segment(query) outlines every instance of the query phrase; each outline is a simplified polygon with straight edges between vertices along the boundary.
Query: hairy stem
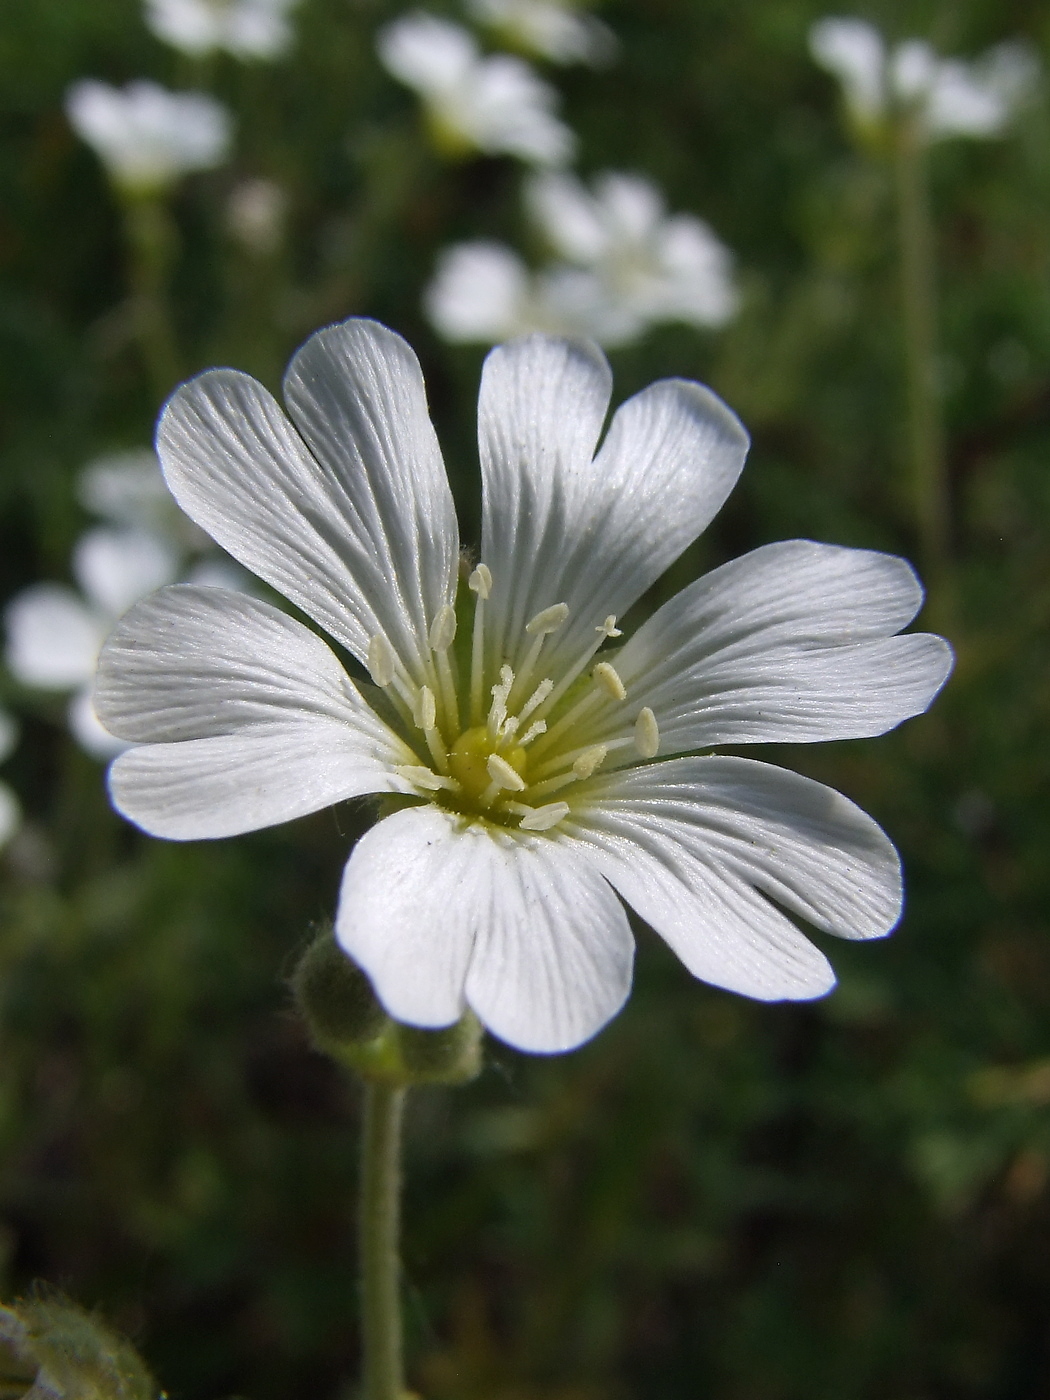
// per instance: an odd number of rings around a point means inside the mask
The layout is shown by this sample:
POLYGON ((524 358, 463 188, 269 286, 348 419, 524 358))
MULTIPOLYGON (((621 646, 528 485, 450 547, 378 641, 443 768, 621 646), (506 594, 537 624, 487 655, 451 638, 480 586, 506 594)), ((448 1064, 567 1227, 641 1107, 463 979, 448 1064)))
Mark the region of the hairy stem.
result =
POLYGON ((168 280, 175 251, 176 235, 168 211, 160 196, 136 196, 125 200, 125 220, 130 262, 129 272, 134 304, 135 326, 153 397, 158 405, 164 401, 180 378, 179 362, 168 297, 168 280))
POLYGON ((922 137, 913 120, 903 119, 898 126, 895 166, 898 216, 903 328, 908 404, 910 498, 924 566, 931 577, 942 575, 948 555, 949 505, 937 356, 935 255, 922 137))
POLYGON ((366 1080, 360 1190, 360 1259, 362 1290, 363 1400, 402 1400, 404 1392, 400 1300, 399 1226, 401 1173, 400 1160, 401 1127, 406 1089, 366 1080))

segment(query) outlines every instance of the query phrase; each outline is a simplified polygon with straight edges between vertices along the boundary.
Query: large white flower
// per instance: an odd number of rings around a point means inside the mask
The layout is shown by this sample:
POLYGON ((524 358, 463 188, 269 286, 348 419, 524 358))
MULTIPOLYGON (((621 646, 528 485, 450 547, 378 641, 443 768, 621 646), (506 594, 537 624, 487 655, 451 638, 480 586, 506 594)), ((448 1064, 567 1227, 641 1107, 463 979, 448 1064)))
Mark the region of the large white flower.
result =
POLYGON ((122 90, 90 78, 73 84, 66 96, 66 112, 73 129, 96 153, 117 185, 133 193, 149 193, 166 187, 188 172, 216 167, 227 157, 232 135, 232 122, 224 106, 204 92, 173 93, 148 80, 131 82, 122 90))
POLYGON ((287 53, 294 36, 288 17, 299 0, 146 0, 146 24, 157 37, 188 55, 201 56, 224 49, 241 59, 275 59, 287 53))
POLYGON ((533 273, 513 251, 498 243, 478 241, 456 245, 444 251, 424 298, 425 311, 440 335, 452 342, 494 342, 534 330, 590 337, 611 348, 636 340, 655 324, 677 321, 703 328, 720 327, 732 317, 738 305, 729 252, 704 222, 691 215, 668 216, 660 190, 643 177, 613 171, 597 176, 591 192, 576 177, 560 172, 536 174, 526 185, 526 202, 533 221, 558 259, 533 273))
POLYGON ((170 487, 186 512, 346 649, 362 669, 356 680, 318 634, 263 601, 221 591, 175 585, 136 605, 117 627, 101 657, 97 701, 106 725, 134 745, 110 769, 116 807, 150 833, 176 840, 233 836, 372 792, 402 800, 355 845, 343 877, 335 929, 394 1017, 423 1027, 450 1024, 469 1005, 497 1036, 528 1051, 562 1051, 587 1039, 623 1005, 631 982, 633 943, 622 898, 665 939, 697 977, 763 999, 813 997, 834 984, 830 965, 789 916, 850 939, 886 935, 899 917, 902 885, 896 851, 874 822, 832 789, 761 762, 697 751, 756 742, 838 739, 879 734, 926 707, 951 668, 949 647, 934 635, 895 635, 920 608, 922 589, 908 563, 892 556, 800 540, 763 547, 688 586, 623 642, 618 620, 711 520, 740 474, 748 439, 736 417, 704 386, 676 379, 656 383, 618 408, 596 453, 611 393, 611 370, 595 345, 532 336, 494 350, 485 362, 478 407, 483 501, 480 562, 463 566, 453 503, 415 355, 397 335, 370 321, 353 320, 316 333, 294 357, 283 386, 290 419, 258 382, 234 370, 212 370, 178 389, 162 415, 157 444, 170 487))
POLYGON ((467 10, 478 23, 491 29, 497 37, 515 47, 557 63, 580 62, 599 67, 615 58, 618 46, 615 36, 607 26, 593 16, 584 12, 571 0, 468 0, 467 10))
POLYGON ((815 60, 840 80, 848 110, 862 128, 878 127, 896 110, 912 113, 928 140, 961 136, 988 138, 1002 134, 1034 83, 1038 66, 1032 54, 1021 44, 1004 43, 972 63, 941 58, 925 40, 909 39, 888 50, 881 33, 866 21, 845 17, 828 17, 814 24, 810 32, 810 49, 815 60))
POLYGON ((555 115, 557 95, 523 60, 504 53, 483 57, 472 35, 460 26, 421 12, 407 15, 381 29, 376 43, 381 62, 394 77, 417 92, 424 102, 434 142, 444 152, 455 156, 477 151, 492 154, 509 154, 538 165, 559 165, 571 158, 576 144, 573 134, 555 115))

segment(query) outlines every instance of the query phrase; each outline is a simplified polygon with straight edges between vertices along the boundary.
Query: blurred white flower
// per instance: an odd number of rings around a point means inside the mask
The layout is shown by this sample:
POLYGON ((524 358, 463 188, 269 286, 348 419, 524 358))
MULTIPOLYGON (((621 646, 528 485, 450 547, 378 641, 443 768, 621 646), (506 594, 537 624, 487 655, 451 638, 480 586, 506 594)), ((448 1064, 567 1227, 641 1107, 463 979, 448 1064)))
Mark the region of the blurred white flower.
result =
POLYGON ((188 172, 213 168, 227 158, 232 136, 232 120, 223 105, 204 93, 173 93, 150 81, 135 81, 122 90, 89 78, 71 85, 66 98, 66 112, 73 129, 97 154, 117 186, 131 193, 150 193, 161 190, 188 172))
POLYGON ((96 663, 101 646, 116 621, 134 602, 179 576, 179 552, 169 543, 141 529, 100 527, 88 531, 75 547, 72 566, 81 594, 66 586, 47 582, 30 586, 14 598, 6 608, 7 639, 6 662, 11 673, 24 685, 51 691, 74 691, 68 710, 68 721, 74 737, 90 754, 107 758, 125 747, 102 727, 94 712, 92 696, 96 663))
POLYGON ((467 0, 467 10, 476 22, 490 29, 507 44, 556 63, 580 62, 598 67, 610 62, 617 56, 618 44, 614 34, 607 26, 590 14, 582 13, 572 0, 467 0))
POLYGON ((222 49, 241 59, 275 59, 287 53, 293 41, 293 32, 287 17, 299 0, 146 0, 146 24, 156 37, 191 56, 200 56, 222 49))
MULTIPOLYGON (((0 846, 6 845, 21 824, 21 807, 13 790, 6 783, 0 783, 0 846)), ((4 711, 0 710, 0 763, 4 762, 14 750, 18 739, 18 727, 16 721, 4 711)))
POLYGON ((418 11, 393 22, 378 33, 377 50, 382 63, 393 76, 418 93, 424 103, 434 144, 446 155, 462 155, 476 151, 489 154, 508 154, 538 165, 559 165, 573 157, 575 136, 554 114, 558 95, 521 59, 504 54, 482 56, 472 35, 460 26, 418 11))
POLYGON ((50 691, 74 691, 68 711, 69 728, 82 747, 97 757, 109 757, 125 747, 101 727, 93 710, 92 693, 98 651, 115 622, 132 604, 156 588, 181 577, 191 583, 244 590, 248 577, 229 559, 216 555, 210 539, 180 510, 165 483, 156 454, 152 449, 134 449, 106 454, 88 463, 80 474, 76 495, 85 509, 108 522, 85 533, 75 547, 71 568, 81 593, 65 585, 47 582, 34 585, 17 595, 7 606, 7 667, 25 685, 50 691), (206 554, 187 565, 187 556, 206 554))
POLYGON ((250 178, 239 182, 230 193, 225 209, 225 223, 230 236, 250 253, 260 257, 272 255, 281 245, 288 202, 286 193, 277 182, 263 178, 250 178))
POLYGON ((443 253, 424 300, 427 315, 440 334, 450 341, 491 343, 533 330, 589 336, 605 346, 622 345, 638 338, 656 323, 679 321, 699 327, 719 327, 731 318, 737 306, 729 253, 705 223, 691 215, 666 216, 664 202, 655 186, 639 176, 610 172, 596 178, 592 193, 573 175, 549 172, 534 176, 525 192, 531 215, 559 260, 534 273, 509 249, 497 243, 476 242, 454 246, 443 253))
POLYGON ((814 60, 840 80, 848 111, 861 128, 878 128, 898 110, 913 114, 927 140, 964 136, 986 139, 1003 133, 1038 77, 1038 63, 1033 54, 1021 43, 1003 43, 972 63, 941 58, 925 40, 909 39, 888 50, 882 35, 869 23, 855 18, 829 17, 814 24, 810 31, 810 49, 814 60))

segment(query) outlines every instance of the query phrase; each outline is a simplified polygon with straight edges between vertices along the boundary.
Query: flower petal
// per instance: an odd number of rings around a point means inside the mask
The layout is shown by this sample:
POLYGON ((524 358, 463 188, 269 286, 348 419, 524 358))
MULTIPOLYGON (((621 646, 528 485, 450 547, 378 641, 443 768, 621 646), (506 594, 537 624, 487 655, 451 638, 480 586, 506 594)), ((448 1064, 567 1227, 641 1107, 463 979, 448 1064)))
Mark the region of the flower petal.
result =
POLYGON ((408 751, 368 706, 333 652, 322 639, 294 619, 252 595, 214 588, 180 584, 165 588, 137 604, 114 628, 100 655, 95 700, 100 719, 116 735, 133 742, 168 742, 239 733, 248 727, 323 718, 345 725, 380 764, 410 760, 408 751))
POLYGON ((169 486, 184 510, 235 558, 288 597, 364 662, 371 638, 381 631, 421 681, 428 623, 454 595, 458 537, 451 497, 426 405, 419 363, 400 337, 370 322, 352 321, 313 336, 293 362, 286 384, 289 404, 317 456, 313 455, 271 396, 253 378, 228 369, 208 372, 177 389, 162 415, 156 442, 169 486))
POLYGON ((543 838, 529 838, 462 821, 434 806, 400 811, 362 837, 345 871, 336 928, 340 942, 373 978, 378 996, 393 1016, 416 1025, 443 1025, 457 1019, 468 1002, 491 1031, 512 1045, 537 1052, 565 1051, 590 1037, 622 1006, 630 987, 633 943, 622 906, 595 870, 543 838))
POLYGON ((492 652, 509 655, 507 641, 517 643, 525 623, 541 609, 563 600, 572 609, 568 623, 549 640, 548 665, 577 655, 594 640, 594 627, 610 614, 621 616, 714 516, 740 473, 748 438, 735 416, 704 386, 684 381, 659 381, 617 410, 600 453, 590 460, 608 395, 608 368, 596 348, 531 336, 494 351, 486 362, 479 409, 484 498, 483 557, 494 572, 492 652))
MULTIPOLYGON (((651 708, 659 725, 661 755, 724 743, 808 741, 863 737, 882 733, 927 707, 951 671, 952 653, 944 639, 926 634, 892 635, 915 615, 922 602, 922 589, 909 563, 895 556, 798 540, 768 545, 715 570, 680 592, 647 621, 617 656, 616 668, 629 693, 631 722, 642 706, 651 708)), ((624 723, 612 716, 594 735, 601 739, 624 723)))
POLYGON ((92 676, 107 624, 99 619, 71 589, 57 584, 43 583, 28 588, 14 597, 5 610, 7 637, 6 663, 15 677, 24 684, 44 689, 65 690, 81 685, 92 676))
POLYGON ((354 732, 336 720, 316 717, 179 742, 141 745, 123 752, 110 767, 109 786, 112 803, 124 816, 150 834, 170 840, 216 839, 246 833, 312 813, 349 798, 397 788, 398 783, 366 754, 354 732))
POLYGON ((902 900, 900 864, 894 847, 874 821, 837 791, 780 768, 734 757, 683 758, 598 777, 588 784, 587 809, 565 824, 566 837, 584 843, 598 867, 636 911, 652 925, 699 978, 762 1000, 806 998, 827 991, 835 979, 826 960, 770 900, 825 931, 850 939, 884 937, 898 921, 902 900))
POLYGON ((115 806, 150 833, 172 839, 200 839, 231 835, 288 820, 357 795, 402 789, 392 765, 414 759, 367 705, 325 643, 292 618, 247 595, 182 585, 165 589, 134 607, 116 628, 101 656, 95 701, 101 720, 122 738, 146 743, 120 756, 111 769, 110 786, 115 806))

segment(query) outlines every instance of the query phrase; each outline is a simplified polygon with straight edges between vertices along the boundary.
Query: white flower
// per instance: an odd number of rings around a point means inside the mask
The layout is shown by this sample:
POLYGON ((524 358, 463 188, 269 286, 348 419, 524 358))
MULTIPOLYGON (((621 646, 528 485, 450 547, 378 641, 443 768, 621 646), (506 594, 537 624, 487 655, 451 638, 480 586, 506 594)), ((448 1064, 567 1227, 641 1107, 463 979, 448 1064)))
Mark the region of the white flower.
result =
POLYGON ((96 152, 117 185, 133 193, 161 190, 188 172, 216 167, 228 156, 233 127, 226 109, 206 93, 173 93, 148 80, 129 83, 124 91, 90 78, 73 84, 66 96, 66 112, 73 129, 96 152))
POLYGON ((810 32, 810 47, 814 60, 841 80, 848 109, 861 127, 878 127, 897 109, 915 115, 927 140, 957 136, 988 138, 1002 133, 1035 83, 1039 65, 1027 48, 1017 43, 1003 43, 973 63, 940 58, 926 41, 910 39, 888 51, 881 35, 873 26, 859 19, 828 17, 814 24, 810 32))
POLYGON ((425 105, 433 138, 439 149, 453 155, 478 151, 491 154, 509 154, 531 163, 556 166, 571 158, 576 144, 573 134, 554 114, 556 94, 523 60, 504 54, 483 57, 470 33, 458 25, 421 12, 403 17, 380 30, 377 43, 380 59, 391 74, 419 94, 425 105))
POLYGON ((258 257, 270 256, 278 250, 282 241, 288 206, 287 196, 283 188, 273 181, 261 177, 242 180, 231 192, 226 205, 225 220, 228 233, 249 252, 258 257))
POLYGON ((179 555, 170 543, 142 529, 101 527, 90 530, 79 540, 73 555, 73 572, 83 596, 67 586, 53 583, 34 584, 16 596, 6 607, 7 642, 6 663, 13 676, 27 686, 52 691, 74 691, 66 716, 76 742, 94 756, 108 758, 125 746, 99 724, 91 698, 99 650, 116 620, 136 601, 179 576, 179 555))
POLYGON ((572 0, 468 0, 467 10, 476 22, 492 29, 497 36, 513 46, 557 63, 580 62, 598 67, 613 60, 618 48, 616 38, 609 28, 591 15, 582 13, 572 0))
MULTIPOLYGON (((5 783, 0 783, 0 847, 7 844, 20 826, 22 817, 20 804, 13 790, 5 783)), ((14 750, 18 739, 18 727, 14 719, 4 711, 0 711, 0 763, 4 762, 14 750)))
POLYGON ((417 361, 402 339, 375 323, 353 320, 316 333, 293 359, 283 386, 291 420, 258 382, 232 370, 209 371, 176 391, 158 426, 158 451, 178 503, 225 548, 290 600, 356 659, 362 679, 354 680, 318 634, 260 599, 179 585, 139 603, 118 626, 102 652, 96 701, 108 727, 136 746, 114 761, 109 782, 116 807, 150 833, 176 840, 225 837, 284 821, 366 793, 399 794, 402 803, 358 841, 344 872, 335 930, 395 1018, 424 1027, 451 1024, 469 1005, 497 1036, 528 1051, 562 1051, 591 1037, 623 1004, 631 981, 633 941, 621 897, 666 940, 697 977, 761 999, 811 998, 834 983, 829 964, 788 915, 848 938, 880 937, 896 924, 902 899, 898 855, 876 824, 834 790, 764 763, 696 751, 759 742, 837 739, 879 734, 926 707, 951 668, 949 647, 933 635, 895 635, 917 612, 923 595, 910 565, 892 556, 800 540, 763 547, 688 586, 624 641, 617 622, 715 515, 739 475, 748 441, 739 421, 703 386, 675 379, 656 383, 618 408, 594 457, 611 393, 611 372, 597 346, 532 336, 494 350, 485 363, 478 410, 483 495, 480 563, 462 568, 456 516, 417 361))
POLYGON ((180 551, 198 551, 210 545, 208 539, 178 508, 165 483, 155 451, 150 448, 111 451, 93 459, 80 472, 77 485, 77 499, 86 510, 122 530, 154 535, 180 551))
POLYGON ((560 260, 532 274, 514 252, 494 242, 458 244, 443 253, 423 302, 434 327, 448 340, 493 342, 532 330, 588 336, 609 347, 635 341, 656 323, 679 321, 699 327, 720 327, 734 315, 738 301, 732 278, 730 254, 704 222, 690 215, 666 216, 663 197, 653 184, 641 177, 612 171, 596 177, 591 193, 575 176, 549 171, 531 178, 525 196, 533 219, 560 260))
POLYGON ((223 49, 241 59, 276 59, 290 49, 294 36, 287 17, 299 0, 146 0, 146 24, 155 36, 186 54, 197 57, 223 49))

